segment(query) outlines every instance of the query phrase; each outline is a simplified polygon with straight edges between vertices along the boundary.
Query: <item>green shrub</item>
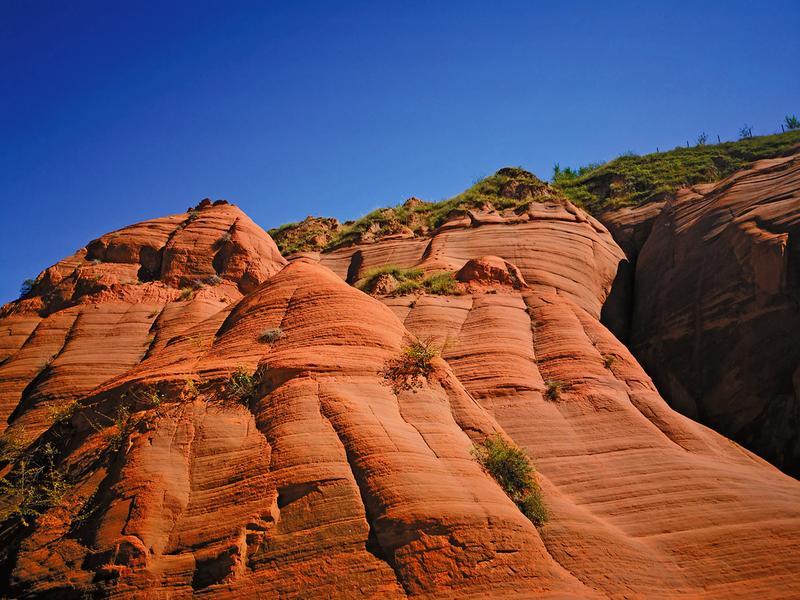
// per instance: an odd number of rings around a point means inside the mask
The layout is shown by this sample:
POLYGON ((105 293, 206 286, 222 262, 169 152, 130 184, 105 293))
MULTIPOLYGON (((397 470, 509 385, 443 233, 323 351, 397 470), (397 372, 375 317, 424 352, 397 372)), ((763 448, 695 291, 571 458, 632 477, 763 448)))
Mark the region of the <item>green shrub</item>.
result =
POLYGON ((51 444, 46 444, 33 452, 30 459, 20 460, 12 471, 0 480, 0 522, 17 515, 23 526, 28 526, 31 521, 50 508, 60 503, 71 487, 67 482, 65 476, 55 465, 56 452, 51 444))
POLYGON ((784 121, 785 127, 789 130, 793 130, 800 129, 800 120, 794 115, 786 115, 784 121))
POLYGON ((226 387, 229 395, 239 403, 246 404, 253 399, 261 379, 258 369, 255 373, 250 374, 244 366, 239 366, 231 375, 227 382, 226 387))
POLYGON ((356 284, 357 288, 367 293, 371 293, 379 277, 383 275, 390 275, 396 279, 400 285, 408 282, 419 281, 423 275, 422 269, 416 268, 406 268, 395 265, 388 265, 368 270, 360 280, 356 284))
POLYGON ((428 277, 423 281, 423 285, 428 292, 432 294, 443 295, 453 295, 458 293, 458 285, 454 277, 454 272, 444 272, 432 275, 428 277))
POLYGON ((603 354, 604 365, 606 369, 610 369, 612 368, 616 361, 616 357, 613 355, 607 354, 603 354))
POLYGON ((25 279, 22 283, 20 287, 20 297, 24 297, 28 295, 32 292, 34 287, 36 284, 36 280, 32 279, 25 279))
POLYGON ((272 328, 266 329, 261 332, 258 337, 259 341, 263 343, 272 343, 283 337, 283 330, 278 327, 276 328, 272 328))
POLYGON ((433 371, 433 359, 441 353, 441 349, 430 340, 421 341, 417 340, 404 347, 400 357, 389 362, 383 373, 386 380, 390 382, 395 391, 409 390, 422 386, 424 382, 433 371))
POLYGON ((548 380, 544 382, 546 387, 545 397, 549 400, 554 401, 558 399, 561 391, 563 387, 563 383, 559 381, 555 380, 548 380))
POLYGON ((188 287, 184 287, 180 290, 181 292, 179 298, 180 301, 190 300, 194 297, 195 289, 188 287))
POLYGON ((473 446, 472 454, 485 470, 494 478, 504 491, 515 503, 523 514, 536 525, 541 525, 545 523, 548 517, 546 508, 543 502, 540 489, 535 479, 535 470, 528 457, 523 450, 508 442, 499 433, 488 437, 482 442, 473 446))

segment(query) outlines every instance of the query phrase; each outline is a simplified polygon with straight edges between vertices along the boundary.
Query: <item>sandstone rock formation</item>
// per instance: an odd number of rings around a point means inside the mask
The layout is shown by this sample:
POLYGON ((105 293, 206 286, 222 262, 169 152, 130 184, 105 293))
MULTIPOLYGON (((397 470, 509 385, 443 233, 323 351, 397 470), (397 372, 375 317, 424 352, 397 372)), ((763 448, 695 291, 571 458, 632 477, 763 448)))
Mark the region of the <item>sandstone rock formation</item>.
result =
POLYGON ((795 476, 800 472, 800 340, 800 154, 784 158, 761 161, 719 183, 685 189, 666 205, 652 223, 652 230, 641 247, 636 265, 634 307, 630 333, 631 347, 674 408, 736 440, 795 476))
POLYGON ((344 248, 286 262, 268 236, 232 205, 204 203, 189 214, 149 221, 101 238, 42 274, 30 294, 0 311, 0 398, 5 426, 0 473, 17 486, 0 498, 0 590, 15 597, 432 597, 631 597, 780 598, 800 595, 796 569, 800 553, 800 483, 718 434, 672 411, 628 350, 598 320, 625 255, 602 224, 567 202, 550 198, 511 215, 489 210, 453 216, 428 237, 404 237, 344 248), (518 444, 535 460, 550 519, 536 528, 471 456, 472 445, 495 433, 518 444), (431 295, 422 288, 409 295, 367 295, 351 286, 369 269, 381 265, 415 266, 429 272, 461 270, 459 295, 431 295), (442 349, 425 377, 409 388, 391 385, 388 369, 418 337, 442 349), (28 490, 53 493, 37 505, 20 491, 19 474, 26 464, 43 465, 28 490))

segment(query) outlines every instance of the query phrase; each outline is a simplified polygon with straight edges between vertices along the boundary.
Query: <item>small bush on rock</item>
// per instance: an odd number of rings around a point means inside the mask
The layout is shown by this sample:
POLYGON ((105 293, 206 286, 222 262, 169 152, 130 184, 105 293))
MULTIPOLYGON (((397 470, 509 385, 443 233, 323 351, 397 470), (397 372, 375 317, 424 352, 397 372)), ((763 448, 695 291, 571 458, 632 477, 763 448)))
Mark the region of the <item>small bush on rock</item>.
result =
POLYGON ((259 335, 259 341, 263 343, 272 343, 283 337, 283 330, 280 328, 270 328, 262 331, 259 335))
POLYGON ((50 508, 60 503, 70 488, 63 473, 55 467, 56 452, 52 444, 45 444, 32 453, 29 459, 20 460, 13 470, 0 480, 0 495, 2 502, 0 509, 0 522, 16 515, 23 526, 28 526, 31 521, 50 508))
POLYGON ((402 390, 410 390, 421 386, 433 370, 433 359, 440 354, 441 350, 430 340, 421 341, 416 340, 404 348, 400 357, 390 362, 384 370, 384 378, 390 382, 396 393, 402 390))
POLYGON ((546 508, 543 502, 540 489, 535 479, 535 470, 524 450, 506 441, 499 433, 487 438, 482 442, 473 446, 472 454, 484 469, 488 473, 493 477, 509 497, 514 501, 522 513, 536 525, 541 525, 545 523, 548 517, 546 508))
POLYGON ((231 374, 226 386, 228 392, 231 397, 240 403, 245 404, 249 403, 254 397, 261 379, 259 369, 251 375, 244 366, 240 366, 231 374))
POLYGON ((545 380, 546 389, 545 396, 548 400, 554 401, 558 399, 563 388, 563 383, 559 381, 555 380, 545 380))
POLYGON ((20 297, 24 297, 31 293, 37 281, 33 279, 25 279, 22 283, 20 289, 20 297))

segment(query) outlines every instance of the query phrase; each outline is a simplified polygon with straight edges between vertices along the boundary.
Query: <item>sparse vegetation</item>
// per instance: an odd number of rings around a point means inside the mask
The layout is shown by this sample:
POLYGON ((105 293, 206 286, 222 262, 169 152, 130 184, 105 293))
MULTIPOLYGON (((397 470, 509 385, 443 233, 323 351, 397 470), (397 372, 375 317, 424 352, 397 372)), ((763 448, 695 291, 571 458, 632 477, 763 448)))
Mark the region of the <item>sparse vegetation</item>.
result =
POLYGON ((228 379, 226 386, 229 395, 239 403, 246 404, 250 402, 254 397, 261 380, 260 370, 256 370, 256 372, 251 375, 244 366, 238 366, 228 379))
POLYGON ((554 401, 558 399, 563 388, 563 383, 559 381, 555 380, 546 380, 545 383, 546 388, 545 395, 546 398, 551 401, 554 401))
POLYGON ((196 289, 189 287, 182 287, 180 293, 179 300, 184 301, 193 299, 196 289))
POLYGON ((390 276, 397 282, 397 286, 390 292, 395 295, 403 295, 422 290, 430 294, 445 295, 458 294, 458 285, 452 272, 440 272, 425 277, 422 269, 416 268, 405 268, 394 265, 388 265, 371 269, 357 282, 356 287, 367 293, 375 293, 379 280, 384 276, 390 276))
POLYGON ((702 146, 706 145, 708 138, 707 133, 703 132, 699 135, 698 136, 697 141, 697 145, 702 146))
POLYGON ((30 294, 36 284, 36 279, 25 279, 22 283, 20 287, 20 297, 24 297, 30 294))
POLYGON ((505 440, 499 433, 488 437, 482 442, 473 446, 472 454, 484 469, 488 473, 497 481, 508 497, 513 500, 522 513, 536 525, 541 527, 549 518, 542 497, 541 490, 536 481, 534 468, 525 452, 521 449, 505 440))
POLYGON ((283 330, 277 326, 276 328, 271 328, 261 331, 258 338, 260 342, 265 343, 272 343, 283 337, 283 330))
POLYGON ((27 435, 24 426, 11 426, 4 431, 0 438, 0 462, 6 463, 13 462, 20 458, 32 440, 27 435))
POLYGON ((187 399, 193 399, 199 396, 199 391, 198 386, 194 379, 187 377, 185 380, 183 390, 183 397, 187 399))
POLYGON ((752 138, 752 127, 746 124, 739 129, 739 139, 745 139, 752 138))
POLYGON ((23 526, 28 526, 31 521, 50 508, 60 503, 71 487, 63 474, 55 465, 56 452, 51 444, 44 444, 25 459, 19 460, 12 471, 0 480, 0 522, 16 515, 23 526))
POLYGON ((268 232, 283 255, 290 255, 297 252, 319 250, 328 245, 342 227, 336 218, 309 217, 301 222, 288 223, 276 228, 270 229, 268 232))
POLYGON ((225 232, 219 239, 218 241, 220 245, 224 244, 231 241, 233 235, 229 232, 225 232))
POLYGON ((794 115, 786 115, 784 120, 784 124, 787 130, 795 130, 800 129, 800 120, 794 115))
POLYGON ((187 216, 187 222, 191 222, 195 220, 199 217, 199 211, 196 209, 192 209, 188 211, 187 216))
POLYGON ((68 401, 57 403, 52 403, 48 405, 48 414, 51 422, 56 423, 66 422, 76 413, 79 407, 79 404, 77 400, 68 401))
POLYGON ((116 452, 122 449, 123 443, 130 435, 142 420, 141 417, 134 416, 127 407, 121 405, 117 407, 112 426, 104 431, 103 434, 108 444, 111 451, 116 452))
POLYGON ((368 270, 360 280, 356 284, 357 288, 367 293, 371 293, 374 289, 380 277, 384 275, 392 276, 400 285, 411 282, 419 282, 423 275, 422 269, 416 268, 406 268, 395 265, 388 265, 368 270))
POLYGON ((374 239, 410 230, 414 235, 422 235, 438 227, 450 218, 466 214, 466 210, 489 206, 496 210, 511 210, 524 209, 533 198, 558 197, 558 193, 529 172, 519 167, 506 167, 479 181, 462 193, 442 202, 426 202, 417 200, 388 208, 379 209, 350 224, 346 224, 324 248, 331 249, 359 242, 367 235, 374 239))
POLYGON ((553 182, 571 201, 594 213, 621 206, 639 205, 664 198, 684 186, 720 180, 756 160, 785 155, 800 145, 800 131, 796 130, 780 134, 746 138, 739 141, 708 145, 700 145, 689 148, 680 147, 670 151, 637 156, 623 156, 584 172, 576 177, 556 177, 553 182))
POLYGON ((454 272, 443 272, 429 276, 423 281, 423 285, 429 293, 439 295, 452 295, 458 293, 458 285, 454 277, 454 272))
POLYGON ((603 359, 605 368, 607 369, 611 369, 616 362, 616 358, 614 355, 608 354, 603 354, 603 359))
POLYGON ((422 341, 416 340, 403 348, 400 357, 390 362, 383 371, 384 379, 391 383, 395 392, 421 387, 432 372, 434 367, 433 362, 434 358, 440 355, 441 350, 431 339, 422 341))
POLYGON ((206 279, 206 283, 210 285, 218 285, 222 283, 223 279, 219 276, 215 274, 215 275, 210 276, 206 279))

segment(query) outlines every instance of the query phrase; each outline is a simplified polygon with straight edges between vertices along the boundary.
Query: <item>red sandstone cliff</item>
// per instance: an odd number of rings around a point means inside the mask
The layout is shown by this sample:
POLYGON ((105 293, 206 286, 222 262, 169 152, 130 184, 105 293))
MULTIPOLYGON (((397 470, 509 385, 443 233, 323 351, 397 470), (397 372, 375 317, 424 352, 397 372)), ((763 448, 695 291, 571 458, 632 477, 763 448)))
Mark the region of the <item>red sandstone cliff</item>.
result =
POLYGON ((800 473, 800 266, 800 154, 788 157, 761 161, 719 183, 688 188, 666 204, 654 220, 637 257, 630 339, 631 347, 675 408, 731 437, 794 475, 800 473))
POLYGON ((800 595, 796 569, 800 553, 800 483, 720 435, 672 411, 628 350, 598 320, 625 255, 602 224, 568 203, 554 200, 531 204, 523 214, 473 213, 450 221, 427 237, 388 239, 285 262, 267 234, 231 205, 205 203, 192 213, 145 222, 110 234, 46 271, 26 298, 3 307, 0 325, 0 405, 6 426, 3 475, 14 475, 27 458, 43 452, 69 493, 31 518, 8 512, 0 530, 5 593, 19 597, 148 596, 381 597, 790 597, 800 595), (535 527, 472 457, 471 446, 494 432, 509 437, 534 458, 550 519, 535 527), (388 264, 419 267, 427 273, 459 270, 458 295, 433 295, 420 288, 409 294, 368 295, 352 287, 370 268, 388 264), (427 375, 410 388, 391 386, 386 370, 417 336, 443 348, 427 375), (30 446, 10 452, 12 439, 30 446))

